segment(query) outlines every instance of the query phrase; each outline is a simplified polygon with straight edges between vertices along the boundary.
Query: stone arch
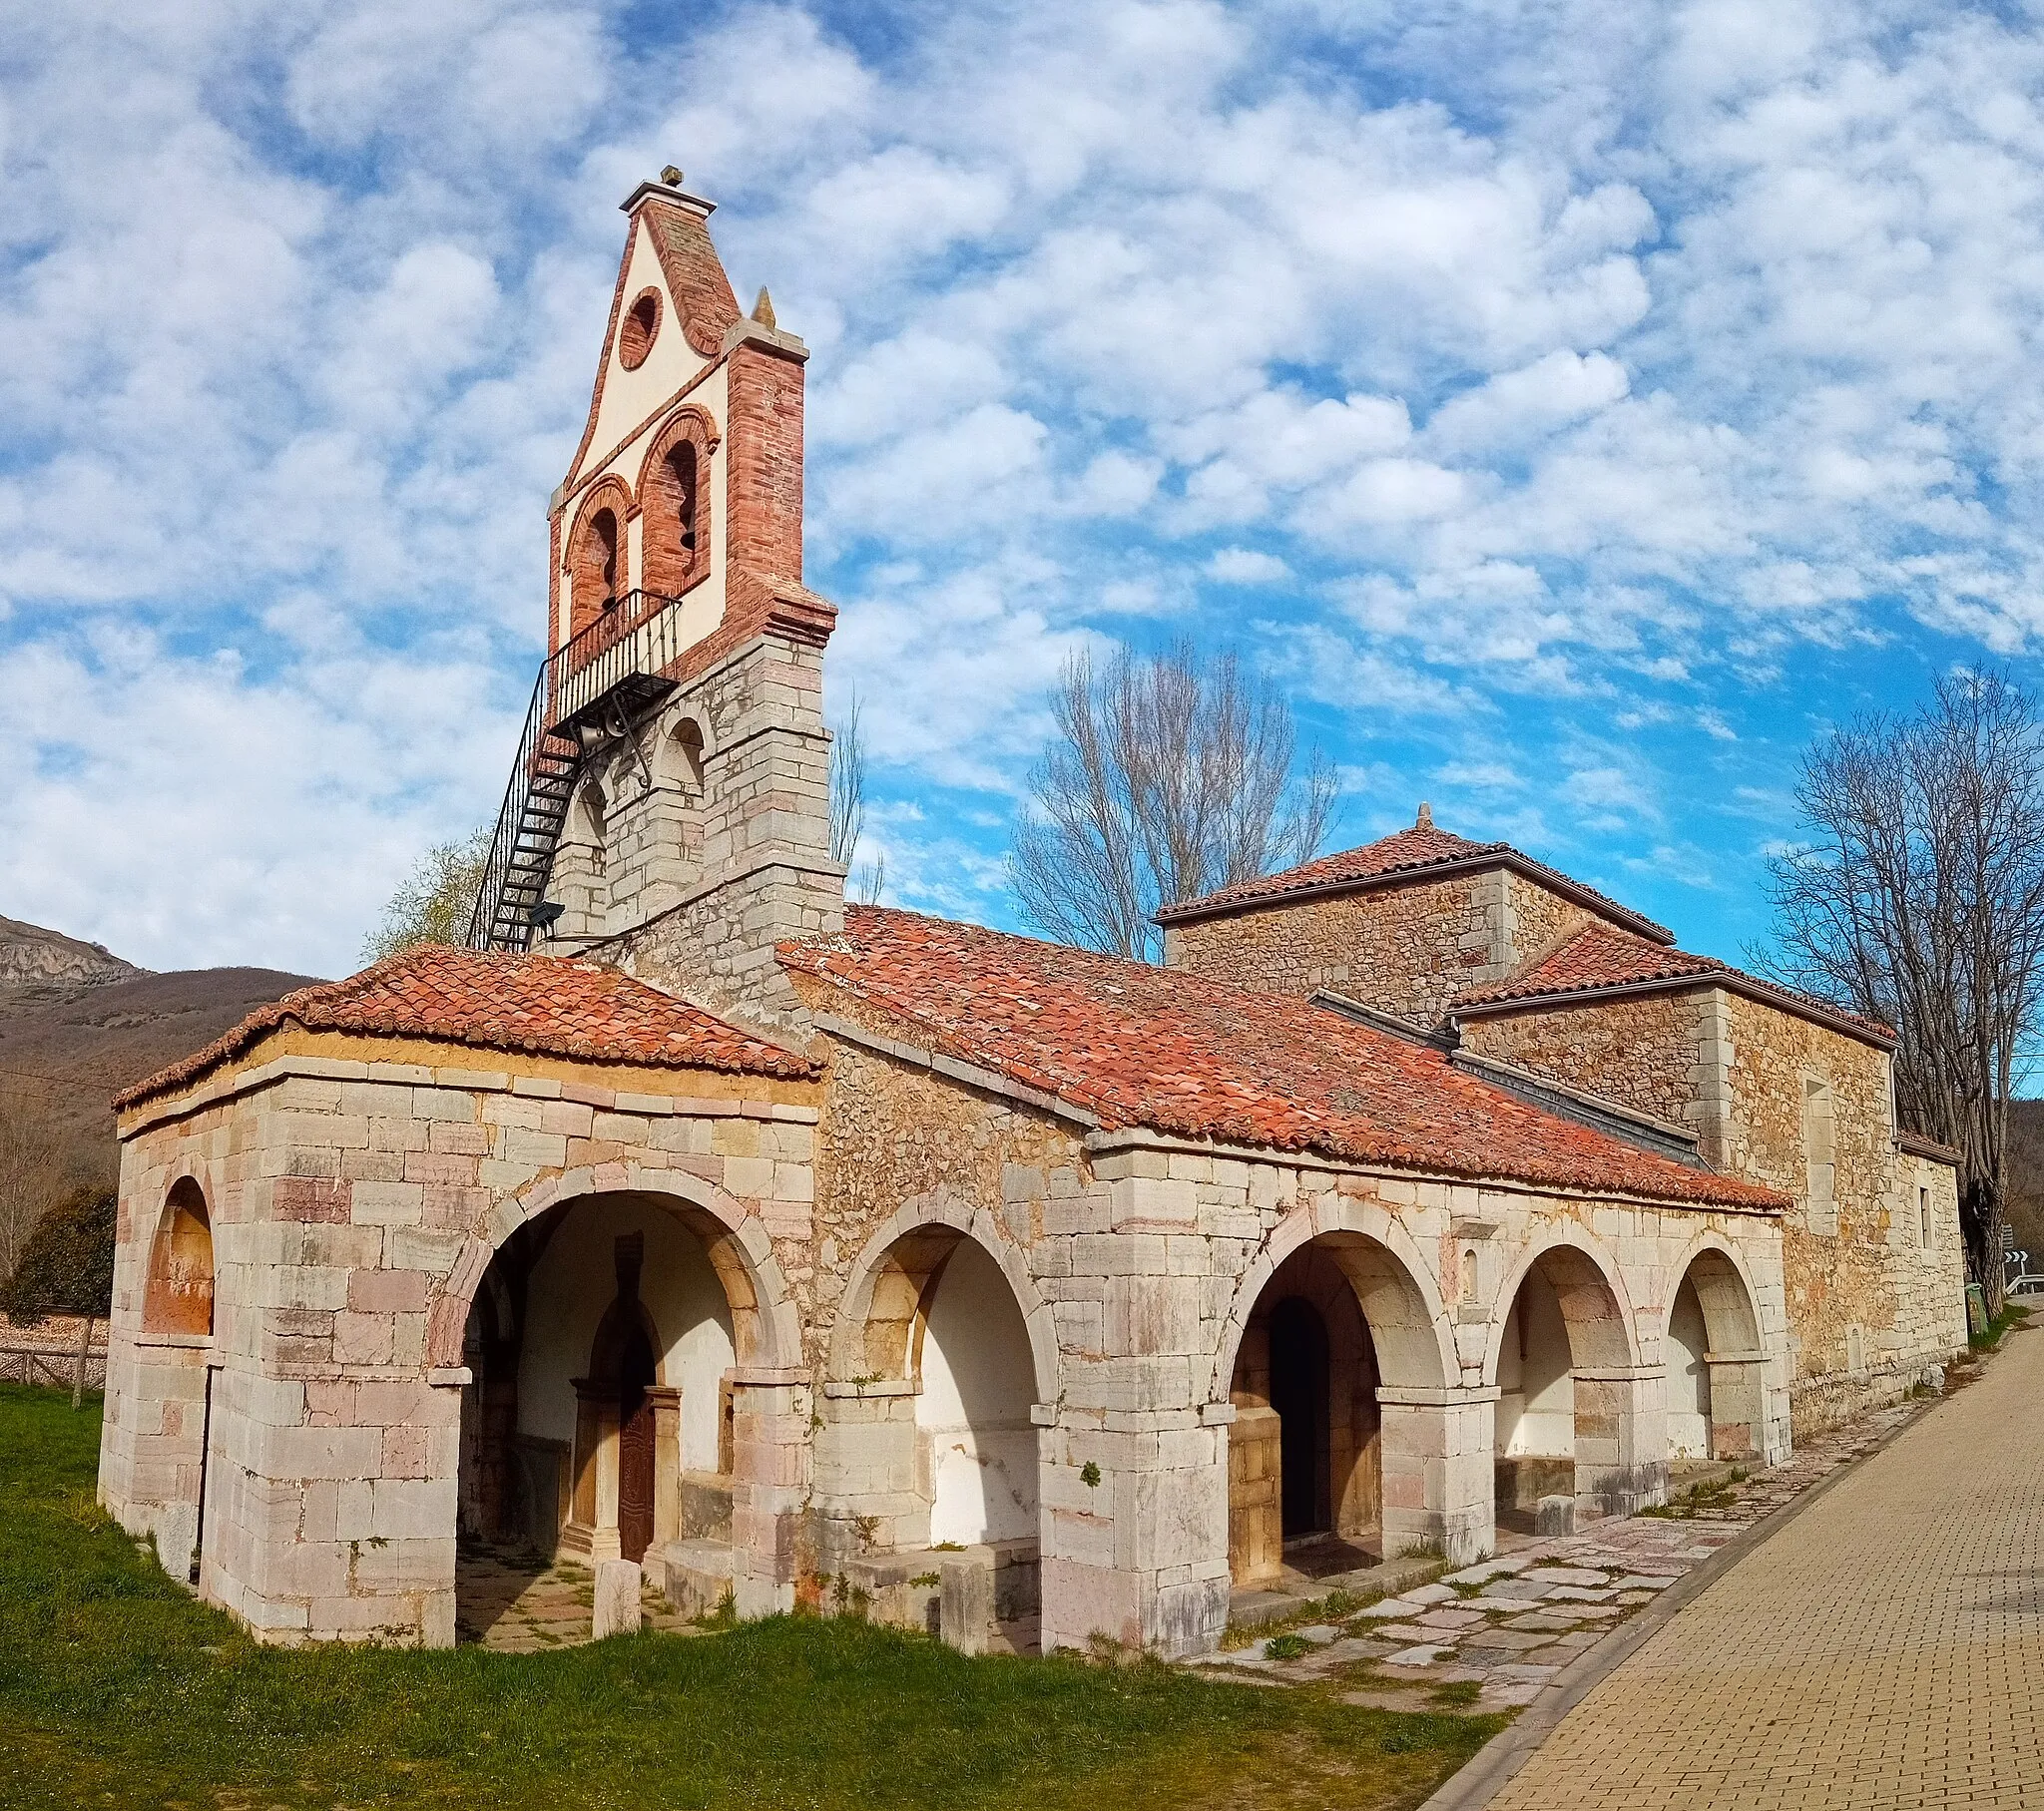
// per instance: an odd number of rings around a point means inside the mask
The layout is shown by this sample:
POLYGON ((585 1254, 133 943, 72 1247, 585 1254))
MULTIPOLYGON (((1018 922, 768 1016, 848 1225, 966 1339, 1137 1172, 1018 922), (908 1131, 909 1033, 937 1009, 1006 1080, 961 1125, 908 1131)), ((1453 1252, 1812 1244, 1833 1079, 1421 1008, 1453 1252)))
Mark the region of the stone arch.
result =
POLYGON ((659 748, 658 773, 662 782, 680 789, 691 797, 700 797, 703 791, 707 764, 711 754, 711 739, 703 719, 695 713, 684 713, 663 735, 659 748))
POLYGON ((865 1378, 912 1380, 919 1359, 922 1324, 946 1263, 961 1240, 969 1238, 995 1261, 1012 1290, 1028 1337, 1038 1402, 1055 1403, 1061 1387, 1054 1319, 1020 1253, 989 1216, 945 1189, 907 1204, 869 1236, 856 1259, 833 1326, 828 1359, 828 1378, 839 1383, 865 1378))
POLYGON ((1531 1528, 1553 1499, 1572 1500, 1575 1515, 1624 1515, 1665 1497, 1668 1461, 1661 1373, 1641 1365, 1638 1325, 1618 1267, 1602 1244, 1578 1223, 1549 1224, 1520 1254, 1496 1300, 1486 1346, 1484 1380, 1499 1389, 1494 1437, 1498 1517, 1531 1528))
POLYGON ((612 472, 597 482, 584 498, 567 541, 565 570, 569 586, 568 630, 571 639, 589 629, 630 590, 627 525, 635 507, 631 491, 624 479, 612 472))
POLYGON ((1748 1459, 1767 1455, 1766 1356, 1756 1297, 1737 1250, 1719 1234, 1701 1233, 1671 1272, 1662 1342, 1670 1452, 1694 1453, 1699 1445, 1709 1459, 1748 1459), (1700 1314, 1703 1338, 1683 1323, 1691 1312, 1700 1314), (1697 1308, 1687 1311, 1684 1290, 1693 1290, 1697 1308))
POLYGON ((214 1329, 216 1266, 211 1215, 204 1189, 195 1176, 187 1174, 172 1182, 150 1248, 144 1293, 143 1326, 144 1333, 211 1337, 214 1329))
POLYGON ((426 1345, 428 1367, 460 1366, 463 1336, 472 1299, 495 1253, 518 1228, 553 1208, 583 1196, 626 1193, 651 1197, 700 1238, 727 1298, 740 1367, 755 1370, 789 1370, 802 1365, 799 1318, 765 1227, 721 1187, 683 1171, 607 1165, 577 1168, 535 1182, 502 1200, 486 1225, 463 1242, 441 1291, 430 1304, 426 1345))
POLYGON ((678 596, 709 575, 711 560, 713 502, 712 459, 721 441, 714 419, 698 404, 684 404, 669 417, 656 435, 642 465, 639 485, 643 589, 665 596, 678 596))
POLYGON ((1338 1196, 1294 1209, 1273 1230, 1238 1281, 1208 1387, 1208 1401, 1227 1404, 1241 1346, 1257 1302, 1281 1264, 1308 1243, 1322 1242, 1349 1279, 1371 1332, 1383 1383, 1406 1388, 1445 1389, 1459 1381, 1452 1331, 1434 1279, 1408 1230, 1375 1200, 1338 1196))
POLYGON ((1573 1361, 1580 1368, 1616 1369, 1636 1366, 1641 1362, 1637 1323, 1618 1266, 1601 1243, 1578 1225, 1556 1226, 1527 1247, 1506 1277, 1488 1333, 1483 1376, 1487 1385, 1496 1383, 1507 1317, 1528 1275, 1538 1266, 1544 1270, 1559 1296, 1573 1361))

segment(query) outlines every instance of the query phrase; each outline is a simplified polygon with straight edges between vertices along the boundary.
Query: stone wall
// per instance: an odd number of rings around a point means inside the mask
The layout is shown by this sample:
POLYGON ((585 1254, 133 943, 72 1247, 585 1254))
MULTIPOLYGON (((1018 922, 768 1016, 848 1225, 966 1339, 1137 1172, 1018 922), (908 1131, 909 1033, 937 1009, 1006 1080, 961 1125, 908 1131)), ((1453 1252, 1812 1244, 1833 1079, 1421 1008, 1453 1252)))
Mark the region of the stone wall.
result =
POLYGON ((589 953, 708 1008, 753 1023, 803 1029, 802 1011, 772 950, 780 940, 833 932, 842 928, 842 874, 828 850, 829 739, 821 718, 821 650, 764 637, 679 691, 632 747, 608 756, 611 791, 602 866, 605 884, 604 940, 589 953), (685 722, 701 731, 703 777, 699 786, 688 776, 679 737, 685 722))
POLYGON ((1666 993, 1571 1006, 1554 1006, 1526 1012, 1490 1014, 1461 1021, 1463 1047, 1476 1054, 1498 1058, 1677 1125, 1693 1124, 1700 1056, 1700 993, 1666 993))
POLYGON ((1303 995, 1325 988, 1428 1027, 1440 1022, 1458 992, 1503 980, 1590 921, 1591 913, 1512 869, 1501 867, 1439 880, 1417 878, 1351 891, 1278 902, 1231 915, 1166 926, 1166 964, 1264 991, 1303 995))
POLYGON ((1304 995, 1323 987, 1424 1025, 1435 1024, 1456 992, 1503 975, 1496 962, 1504 912, 1504 874, 1500 871, 1316 897, 1166 927, 1166 965, 1263 991, 1304 995))
POLYGON ((1963 1255, 1949 1170, 1899 1152, 1894 1145, 1886 1053, 1764 1004, 1728 995, 1732 1096, 1727 1160, 1735 1172, 1785 1191, 1798 1203, 1784 1225, 1785 1268, 1795 1365, 1794 1399, 1798 1434, 1806 1436, 1858 1410, 1904 1393, 1927 1366, 1963 1345, 1963 1255), (1808 1079, 1827 1084, 1832 1108, 1834 1170, 1831 1207, 1812 1201, 1802 1111, 1808 1079), (1947 1199, 1950 1217, 1927 1254, 1917 1244, 1915 1187, 1932 1186, 1941 1221, 1947 1199))
POLYGON ((452 1639, 462 1336, 469 1298, 502 1240, 560 1199, 612 1190, 660 1197, 708 1240, 742 1330, 734 1519, 755 1601, 790 1600, 781 1550, 801 1470, 793 1322, 771 1249, 809 1241, 815 1090, 808 1084, 520 1060, 520 1073, 476 1068, 477 1053, 379 1040, 305 1039, 319 1054, 278 1050, 278 1038, 181 1100, 133 1109, 125 1118, 119 1248, 101 1490, 109 1509, 138 1535, 197 1505, 199 1462, 185 1372, 166 1381, 164 1358, 139 1327, 149 1238, 173 1181, 191 1175, 206 1192, 216 1249, 215 1332, 197 1358, 215 1374, 201 1590, 272 1638, 368 1637, 444 1643, 452 1639))

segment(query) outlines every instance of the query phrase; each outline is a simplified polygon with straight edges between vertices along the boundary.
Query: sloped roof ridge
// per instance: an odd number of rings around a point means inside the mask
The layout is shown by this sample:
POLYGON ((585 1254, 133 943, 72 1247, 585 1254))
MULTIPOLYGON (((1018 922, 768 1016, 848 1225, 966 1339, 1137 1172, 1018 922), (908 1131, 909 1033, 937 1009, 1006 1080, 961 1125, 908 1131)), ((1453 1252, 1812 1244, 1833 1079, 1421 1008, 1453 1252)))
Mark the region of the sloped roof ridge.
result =
POLYGON ((1440 1175, 1774 1211, 1786 1203, 1771 1189, 1680 1164, 1538 1107, 1449 1064, 1439 1049, 1415 1045, 1297 998, 1248 990, 1224 981, 896 909, 848 905, 842 932, 778 945, 779 961, 916 1030, 915 1043, 1093 1114, 1106 1132, 1137 1127, 1224 1145, 1315 1151, 1340 1161, 1440 1175))
POLYGON ((1437 869, 1460 868, 1494 859, 1658 943, 1673 944, 1673 931, 1502 840, 1476 842, 1428 822, 1410 826, 1365 844, 1192 899, 1166 905, 1155 914, 1155 922, 1166 925, 1320 893, 1331 893, 1389 884, 1437 869))
POLYGON ((296 990, 254 1011, 215 1042, 122 1091, 113 1102, 116 1111, 187 1085, 291 1020, 310 1030, 425 1039, 477 1048, 649 1067, 696 1068, 798 1079, 815 1073, 811 1062, 615 969, 583 958, 477 951, 422 944, 388 957, 353 976, 296 990))
POLYGON ((1895 1032, 1883 1024, 1714 958, 1648 942, 1612 925, 1593 923, 1580 928, 1541 959, 1502 981, 1465 990, 1450 1002, 1450 1012, 1637 987, 1692 978, 1719 977, 1743 992, 1794 1014, 1891 1047, 1895 1032))

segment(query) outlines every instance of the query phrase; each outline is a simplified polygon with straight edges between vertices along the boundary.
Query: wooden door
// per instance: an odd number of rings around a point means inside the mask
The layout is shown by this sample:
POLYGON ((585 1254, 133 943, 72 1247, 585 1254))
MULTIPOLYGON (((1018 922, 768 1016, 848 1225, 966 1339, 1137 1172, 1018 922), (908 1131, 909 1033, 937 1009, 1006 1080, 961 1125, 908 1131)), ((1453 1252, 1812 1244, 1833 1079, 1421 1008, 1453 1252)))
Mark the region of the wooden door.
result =
POLYGON ((652 1542, 654 1527, 655 1465, 655 1414, 647 1388, 654 1380, 654 1365, 650 1348, 641 1332, 629 1343, 622 1366, 619 1423, 619 1533, 622 1558, 641 1562, 652 1542))

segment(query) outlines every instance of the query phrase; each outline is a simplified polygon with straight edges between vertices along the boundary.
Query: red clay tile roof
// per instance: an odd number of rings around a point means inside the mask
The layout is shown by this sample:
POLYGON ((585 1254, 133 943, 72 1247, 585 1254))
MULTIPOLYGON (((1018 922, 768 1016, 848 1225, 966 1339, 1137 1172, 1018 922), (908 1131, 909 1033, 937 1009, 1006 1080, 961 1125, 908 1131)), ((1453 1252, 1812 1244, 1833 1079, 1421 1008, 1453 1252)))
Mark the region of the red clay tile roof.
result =
POLYGON ((127 1090, 114 1099, 117 1110, 186 1085, 290 1020, 309 1030, 437 1040, 484 1049, 659 1067, 696 1068, 792 1078, 813 1075, 813 1064, 620 972, 593 962, 536 955, 486 954, 441 946, 420 946, 397 954, 348 979, 299 990, 256 1011, 217 1042, 127 1090))
POLYGON ((1886 1047, 1894 1043, 1894 1035, 1887 1027, 1730 967, 1721 961, 1649 942, 1609 925, 1592 922, 1540 962, 1502 982, 1465 991, 1450 1004, 1453 1012, 1549 999, 1553 997, 1689 979, 1711 979, 1745 995, 1886 1047))
POLYGON ((1503 842, 1478 843, 1441 829, 1428 820, 1371 843, 1316 859, 1297 867, 1164 907, 1155 916, 1160 924, 1227 914, 1245 908, 1278 903, 1299 895, 1344 891, 1423 875, 1428 870, 1447 867, 1463 870, 1503 864, 1657 942, 1672 943, 1672 932, 1503 842))
POLYGON ((1443 1055, 1298 999, 1258 993, 1206 978, 894 910, 850 906, 843 935, 780 945, 780 959, 915 1027, 918 1042, 1084 1109, 1110 1129, 1140 1126, 1171 1133, 1450 1174, 1753 1208, 1780 1208, 1785 1199, 1767 1189, 1674 1162, 1546 1113, 1451 1066, 1443 1055))

